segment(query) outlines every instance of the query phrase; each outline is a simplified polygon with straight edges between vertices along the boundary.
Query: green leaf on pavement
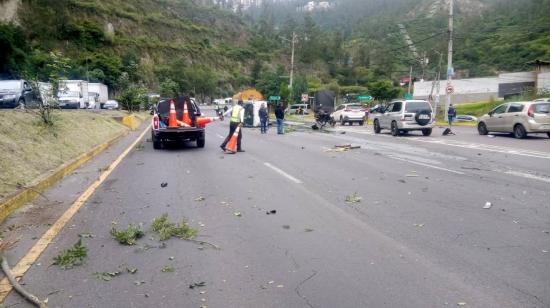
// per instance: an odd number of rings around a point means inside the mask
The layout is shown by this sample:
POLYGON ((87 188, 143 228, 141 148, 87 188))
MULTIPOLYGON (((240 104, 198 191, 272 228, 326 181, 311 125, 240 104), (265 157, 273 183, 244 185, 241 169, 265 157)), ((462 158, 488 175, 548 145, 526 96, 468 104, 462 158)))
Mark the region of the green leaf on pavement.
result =
POLYGON ((74 266, 78 266, 82 265, 87 257, 87 252, 88 252, 87 248, 82 243, 81 239, 79 239, 72 248, 64 251, 60 254, 54 258, 54 265, 58 265, 60 268, 65 270, 73 268, 74 266))

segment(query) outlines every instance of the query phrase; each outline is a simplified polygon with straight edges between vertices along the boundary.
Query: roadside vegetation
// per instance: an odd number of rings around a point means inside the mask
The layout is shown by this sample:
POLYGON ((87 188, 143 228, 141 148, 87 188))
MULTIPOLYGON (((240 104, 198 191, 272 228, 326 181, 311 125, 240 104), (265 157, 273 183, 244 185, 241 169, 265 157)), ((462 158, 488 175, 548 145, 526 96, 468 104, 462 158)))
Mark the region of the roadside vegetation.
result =
MULTIPOLYGON (((62 111, 54 113, 54 126, 46 125, 31 113, 14 110, 0 110, 0 166, 0 199, 5 197, 10 193, 27 186, 36 178, 90 150, 94 147, 129 129, 113 117, 123 117, 126 113, 117 111, 103 112, 62 111)), ((149 115, 142 113, 137 115, 138 121, 142 121, 149 115)))
MULTIPOLYGON (((70 59, 65 77, 105 83, 131 111, 145 90, 160 92, 164 97, 185 92, 196 95, 201 101, 211 97, 227 97, 246 87, 257 87, 266 96, 281 96, 284 102, 297 102, 303 93, 311 94, 319 89, 330 88, 342 99, 347 94, 369 94, 380 102, 403 96, 408 90, 397 83, 413 66, 413 77, 431 80, 438 70, 444 73, 445 69, 438 66, 440 53, 445 53, 446 14, 444 10, 428 13, 428 1, 374 1, 350 0, 329 10, 309 13, 296 10, 301 1, 267 3, 251 10, 233 12, 226 1, 215 5, 186 0, 180 1, 161 1, 66 0, 54 1, 22 1, 20 25, 0 23, 0 72, 0 76, 47 80, 52 69, 47 65, 52 50, 70 59), (413 59, 399 32, 396 18, 404 25, 419 50, 427 51, 428 65, 423 69, 418 59, 413 59), (288 89, 292 33, 295 33, 295 55, 293 88, 288 89)), ((482 3, 480 12, 469 10, 466 4, 457 3, 455 26, 457 48, 454 60, 457 73, 464 77, 489 76, 498 72, 528 69, 527 61, 550 57, 546 13, 550 8, 547 1, 473 0, 471 5, 482 3)))

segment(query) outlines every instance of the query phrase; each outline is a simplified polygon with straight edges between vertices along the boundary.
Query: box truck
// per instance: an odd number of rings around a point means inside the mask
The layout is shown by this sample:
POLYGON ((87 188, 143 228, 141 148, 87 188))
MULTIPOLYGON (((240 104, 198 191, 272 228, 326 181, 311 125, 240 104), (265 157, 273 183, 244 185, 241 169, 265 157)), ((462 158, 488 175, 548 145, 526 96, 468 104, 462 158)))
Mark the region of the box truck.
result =
POLYGON ((90 94, 90 96, 95 96, 96 100, 96 104, 95 108, 103 108, 104 104, 107 102, 108 98, 108 88, 105 84, 99 83, 89 83, 88 86, 88 91, 90 94))
POLYGON ((89 99, 88 82, 83 80, 60 80, 59 83, 58 96, 57 94, 59 106, 62 108, 76 108, 74 109, 87 108, 89 105, 89 99))

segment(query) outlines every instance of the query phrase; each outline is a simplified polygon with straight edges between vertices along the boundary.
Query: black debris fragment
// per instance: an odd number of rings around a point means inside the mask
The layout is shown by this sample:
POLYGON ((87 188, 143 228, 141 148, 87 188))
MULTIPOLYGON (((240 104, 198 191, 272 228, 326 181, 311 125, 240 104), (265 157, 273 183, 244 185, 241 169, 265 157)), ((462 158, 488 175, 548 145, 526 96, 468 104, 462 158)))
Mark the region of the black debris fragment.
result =
POLYGON ((206 286, 206 282, 196 282, 194 283, 189 285, 189 289, 193 289, 206 286))

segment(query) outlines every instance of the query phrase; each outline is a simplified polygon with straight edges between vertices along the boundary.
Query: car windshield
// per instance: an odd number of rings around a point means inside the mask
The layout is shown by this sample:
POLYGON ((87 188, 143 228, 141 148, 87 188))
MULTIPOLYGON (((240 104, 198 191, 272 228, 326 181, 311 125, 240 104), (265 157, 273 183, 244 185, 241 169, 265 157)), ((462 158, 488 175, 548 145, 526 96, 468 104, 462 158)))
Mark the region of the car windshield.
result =
POLYGON ((58 96, 61 97, 79 97, 79 92, 75 91, 66 91, 64 92, 59 92, 58 96))
POLYGON ((417 112, 421 110, 431 110, 431 107, 429 103, 427 102, 407 102, 406 104, 405 111, 408 112, 417 112))
POLYGON ((540 104, 534 104, 534 112, 537 113, 546 113, 546 114, 550 113, 550 103, 544 103, 540 104))
POLYGON ((16 90, 21 89, 21 82, 19 81, 1 81, 0 84, 0 90, 16 90))

